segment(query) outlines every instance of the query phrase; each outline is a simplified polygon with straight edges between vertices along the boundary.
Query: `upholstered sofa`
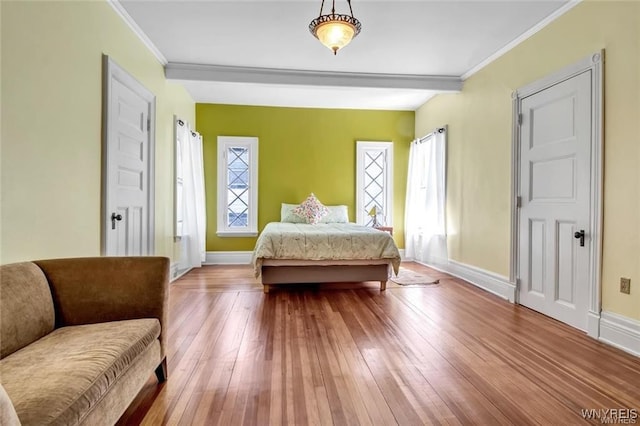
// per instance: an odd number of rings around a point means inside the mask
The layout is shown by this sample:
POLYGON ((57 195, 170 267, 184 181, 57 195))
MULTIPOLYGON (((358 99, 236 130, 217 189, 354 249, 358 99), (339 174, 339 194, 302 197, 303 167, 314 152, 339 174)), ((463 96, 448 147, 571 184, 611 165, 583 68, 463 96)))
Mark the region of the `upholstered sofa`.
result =
POLYGON ((0 266, 0 404, 0 425, 47 425, 108 425, 116 422, 155 371, 160 383, 166 379, 166 339, 169 259, 161 257, 97 257, 93 258, 59 259, 19 263, 0 266))

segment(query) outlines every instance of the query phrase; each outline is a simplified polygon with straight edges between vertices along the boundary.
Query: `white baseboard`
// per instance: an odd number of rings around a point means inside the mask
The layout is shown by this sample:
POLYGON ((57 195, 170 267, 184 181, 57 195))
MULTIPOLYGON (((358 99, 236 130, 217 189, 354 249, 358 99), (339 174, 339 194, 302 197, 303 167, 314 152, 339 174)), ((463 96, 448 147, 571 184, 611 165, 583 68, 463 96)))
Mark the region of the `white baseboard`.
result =
POLYGON ((516 288, 514 284, 510 283, 508 278, 483 269, 479 268, 459 262, 450 259, 447 264, 440 264, 434 265, 415 261, 424 265, 462 279, 476 286, 505 299, 511 302, 515 302, 516 292, 516 288))
POLYGON ((250 264, 253 252, 251 251, 213 251, 206 253, 206 257, 204 265, 235 264, 250 264))
POLYGON ((175 281, 178 277, 178 263, 174 263, 172 262, 170 266, 170 282, 171 282, 175 281))
POLYGON ((179 264, 177 263, 172 263, 170 267, 170 283, 173 282, 184 275, 192 269, 193 268, 189 268, 182 270, 179 269, 179 264))
MULTIPOLYGON (((588 322, 588 335, 636 356, 640 356, 640 321, 610 312, 603 311, 600 315, 590 312, 588 322)), ((513 302, 515 301, 516 287, 509 282, 508 278, 500 275, 452 260, 446 265, 425 265, 463 279, 481 288, 513 302)))
POLYGON ((623 350, 636 356, 640 356, 640 321, 633 319, 611 312, 604 311, 601 313, 600 326, 600 335, 599 340, 623 350))
MULTIPOLYGON (((602 311, 600 315, 589 311, 587 335, 609 344, 636 356, 640 356, 640 321, 607 311, 602 311)), ((515 302, 516 288, 506 277, 475 267, 451 260, 446 264, 433 265, 413 260, 418 263, 463 279, 478 287, 504 298, 511 302, 515 302)))
POLYGON ((177 263, 172 262, 170 265, 170 281, 173 281, 175 278, 177 274, 177 263))

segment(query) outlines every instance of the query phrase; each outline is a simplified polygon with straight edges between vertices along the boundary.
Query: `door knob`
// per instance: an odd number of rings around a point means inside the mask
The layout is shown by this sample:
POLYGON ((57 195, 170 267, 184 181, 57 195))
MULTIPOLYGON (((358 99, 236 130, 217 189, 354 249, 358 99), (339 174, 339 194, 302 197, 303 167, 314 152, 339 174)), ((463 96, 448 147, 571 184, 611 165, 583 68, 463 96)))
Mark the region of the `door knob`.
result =
POLYGON ((111 216, 112 225, 112 229, 115 229, 116 225, 116 221, 121 221, 122 219, 122 215, 120 214, 116 214, 114 211, 111 216))
POLYGON ((574 238, 579 239, 580 241, 580 246, 584 248, 585 232, 584 230, 580 230, 580 231, 574 233, 574 238))

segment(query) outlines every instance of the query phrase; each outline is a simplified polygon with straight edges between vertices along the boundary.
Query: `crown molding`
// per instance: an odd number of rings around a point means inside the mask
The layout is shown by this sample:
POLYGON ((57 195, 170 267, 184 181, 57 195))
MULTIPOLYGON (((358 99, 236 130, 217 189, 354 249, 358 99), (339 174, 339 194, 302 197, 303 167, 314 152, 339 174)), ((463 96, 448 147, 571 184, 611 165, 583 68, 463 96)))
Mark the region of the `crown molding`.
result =
POLYGON ((349 87, 401 89, 428 90, 450 92, 459 92, 462 88, 462 81, 460 77, 452 76, 442 76, 362 73, 316 71, 245 67, 178 63, 170 62, 165 67, 166 78, 176 80, 207 81, 285 85, 349 87))
POLYGON ((160 63, 161 65, 165 66, 168 62, 164 56, 129 14, 119 0, 106 0, 107 2, 122 19, 142 42, 147 47, 160 63))
POLYGON ((570 1, 558 9, 534 26, 503 47, 469 70, 460 77, 463 81, 467 79, 523 42, 540 31, 547 26, 570 10, 579 4, 583 0, 570 0, 570 1))
POLYGON ((128 13, 119 0, 105 0, 164 67, 167 79, 248 83, 323 86, 338 86, 401 89, 408 89, 458 92, 462 90, 462 86, 464 81, 538 32, 579 4, 583 0, 571 0, 515 39, 460 76, 446 76, 331 72, 228 66, 179 63, 170 63, 128 13))

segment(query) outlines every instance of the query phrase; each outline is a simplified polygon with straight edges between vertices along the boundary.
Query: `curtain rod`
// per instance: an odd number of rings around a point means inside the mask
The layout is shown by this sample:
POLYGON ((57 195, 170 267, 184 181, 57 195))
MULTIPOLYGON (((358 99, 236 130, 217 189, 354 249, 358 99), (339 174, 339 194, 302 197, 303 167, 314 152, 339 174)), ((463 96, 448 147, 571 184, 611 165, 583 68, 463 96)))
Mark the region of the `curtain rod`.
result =
POLYGON ((414 142, 421 143, 431 136, 437 133, 444 133, 446 129, 443 127, 439 127, 441 128, 436 128, 433 132, 429 133, 426 135, 418 139, 414 142))
MULTIPOLYGON (((177 119, 176 122, 177 122, 179 126, 185 126, 185 122, 183 120, 179 119, 177 119)), ((198 133, 193 131, 191 131, 192 136, 197 137, 198 135, 198 133)))

